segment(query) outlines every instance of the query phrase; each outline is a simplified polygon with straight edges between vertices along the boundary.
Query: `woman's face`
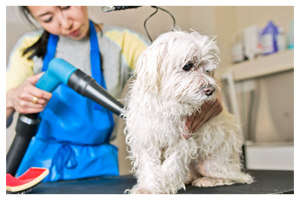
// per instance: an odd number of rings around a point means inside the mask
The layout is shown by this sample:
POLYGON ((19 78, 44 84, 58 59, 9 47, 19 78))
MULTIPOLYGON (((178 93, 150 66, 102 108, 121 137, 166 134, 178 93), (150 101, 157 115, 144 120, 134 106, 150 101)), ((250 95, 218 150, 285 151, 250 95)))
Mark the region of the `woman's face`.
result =
POLYGON ((29 9, 32 15, 43 28, 50 33, 56 35, 60 35, 68 37, 75 40, 79 40, 83 38, 88 35, 89 27, 89 21, 88 14, 86 6, 28 6, 28 10, 29 9))

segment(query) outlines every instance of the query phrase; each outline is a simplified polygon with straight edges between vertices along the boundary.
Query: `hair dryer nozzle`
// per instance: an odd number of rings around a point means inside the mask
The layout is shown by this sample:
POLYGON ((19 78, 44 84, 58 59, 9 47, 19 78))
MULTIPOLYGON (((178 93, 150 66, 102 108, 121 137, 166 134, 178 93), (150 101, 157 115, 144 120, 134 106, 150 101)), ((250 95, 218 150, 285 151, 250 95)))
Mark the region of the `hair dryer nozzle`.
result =
POLYGON ((117 115, 120 116, 123 110, 123 105, 114 98, 102 87, 91 77, 80 70, 78 68, 69 78, 67 85, 78 93, 89 98, 99 104, 108 109, 117 115))
POLYGON ((45 91, 52 92, 60 83, 64 83, 81 95, 87 97, 106 108, 110 110, 118 116, 122 113, 123 105, 114 98, 91 77, 75 67, 66 61, 60 58, 53 58, 49 64, 48 70, 45 73, 39 80, 35 86, 45 91))

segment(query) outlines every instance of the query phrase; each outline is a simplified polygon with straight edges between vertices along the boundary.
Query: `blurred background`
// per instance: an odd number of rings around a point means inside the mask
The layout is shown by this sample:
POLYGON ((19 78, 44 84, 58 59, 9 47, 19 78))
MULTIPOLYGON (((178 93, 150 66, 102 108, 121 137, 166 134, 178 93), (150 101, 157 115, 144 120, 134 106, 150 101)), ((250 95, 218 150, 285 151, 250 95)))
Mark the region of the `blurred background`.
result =
MULTIPOLYGON (((222 98, 229 110, 237 116, 243 126, 241 134, 245 147, 245 164, 247 169, 294 170, 294 20, 294 6, 160 6, 173 14, 176 20, 176 25, 182 29, 188 31, 192 29, 206 35, 217 35, 216 40, 221 52, 220 56, 221 62, 216 75, 221 81, 223 85, 222 98)), ((112 12, 106 13, 101 10, 102 6, 88 6, 89 16, 94 22, 130 28, 147 36, 143 26, 145 19, 156 10, 148 6, 130 10, 112 12)), ((17 41, 24 33, 35 28, 22 18, 17 6, 6 6, 6 62, 7 64, 10 52, 17 41)), ((166 12, 158 11, 147 23, 147 28, 153 40, 161 33, 171 30, 173 22, 171 17, 166 12)), ((122 130, 123 124, 116 129, 118 133, 117 139, 112 142, 119 148, 119 166, 121 175, 129 174, 130 166, 129 160, 124 158, 127 156, 122 130)), ((14 130, 17 117, 15 112, 13 124, 6 130, 6 150, 8 151, 15 134, 14 130)))

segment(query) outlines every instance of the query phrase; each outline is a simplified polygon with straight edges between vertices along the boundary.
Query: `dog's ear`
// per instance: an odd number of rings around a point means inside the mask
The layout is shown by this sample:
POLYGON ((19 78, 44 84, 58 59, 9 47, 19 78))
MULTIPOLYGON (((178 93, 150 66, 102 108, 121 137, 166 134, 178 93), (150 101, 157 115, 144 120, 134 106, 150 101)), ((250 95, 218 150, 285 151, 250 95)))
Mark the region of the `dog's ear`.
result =
POLYGON ((163 58, 165 54, 164 45, 161 45, 153 44, 145 50, 141 55, 138 60, 135 71, 135 73, 137 77, 137 83, 142 90, 149 92, 153 94, 157 94, 159 92, 161 84, 160 76, 161 72, 160 73, 161 66, 163 62, 163 58))

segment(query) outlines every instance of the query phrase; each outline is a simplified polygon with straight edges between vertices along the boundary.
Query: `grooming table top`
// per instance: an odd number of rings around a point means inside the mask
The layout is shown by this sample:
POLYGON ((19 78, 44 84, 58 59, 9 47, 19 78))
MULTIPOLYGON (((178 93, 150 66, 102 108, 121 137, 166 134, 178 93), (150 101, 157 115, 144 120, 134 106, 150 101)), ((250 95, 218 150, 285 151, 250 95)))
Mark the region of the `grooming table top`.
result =
MULTIPOLYGON (((209 188, 202 188, 191 186, 192 185, 186 186, 186 190, 182 190, 178 191, 178 194, 277 194, 294 194, 294 171, 280 171, 258 170, 248 170, 246 171, 255 177, 255 182, 249 185, 245 184, 237 184, 229 186, 221 186, 209 188)), ((124 190, 129 189, 136 183, 136 179, 133 176, 129 175, 128 176, 110 177, 98 177, 85 179, 64 181, 51 182, 41 183, 34 187, 29 194, 123 194, 124 190)))

